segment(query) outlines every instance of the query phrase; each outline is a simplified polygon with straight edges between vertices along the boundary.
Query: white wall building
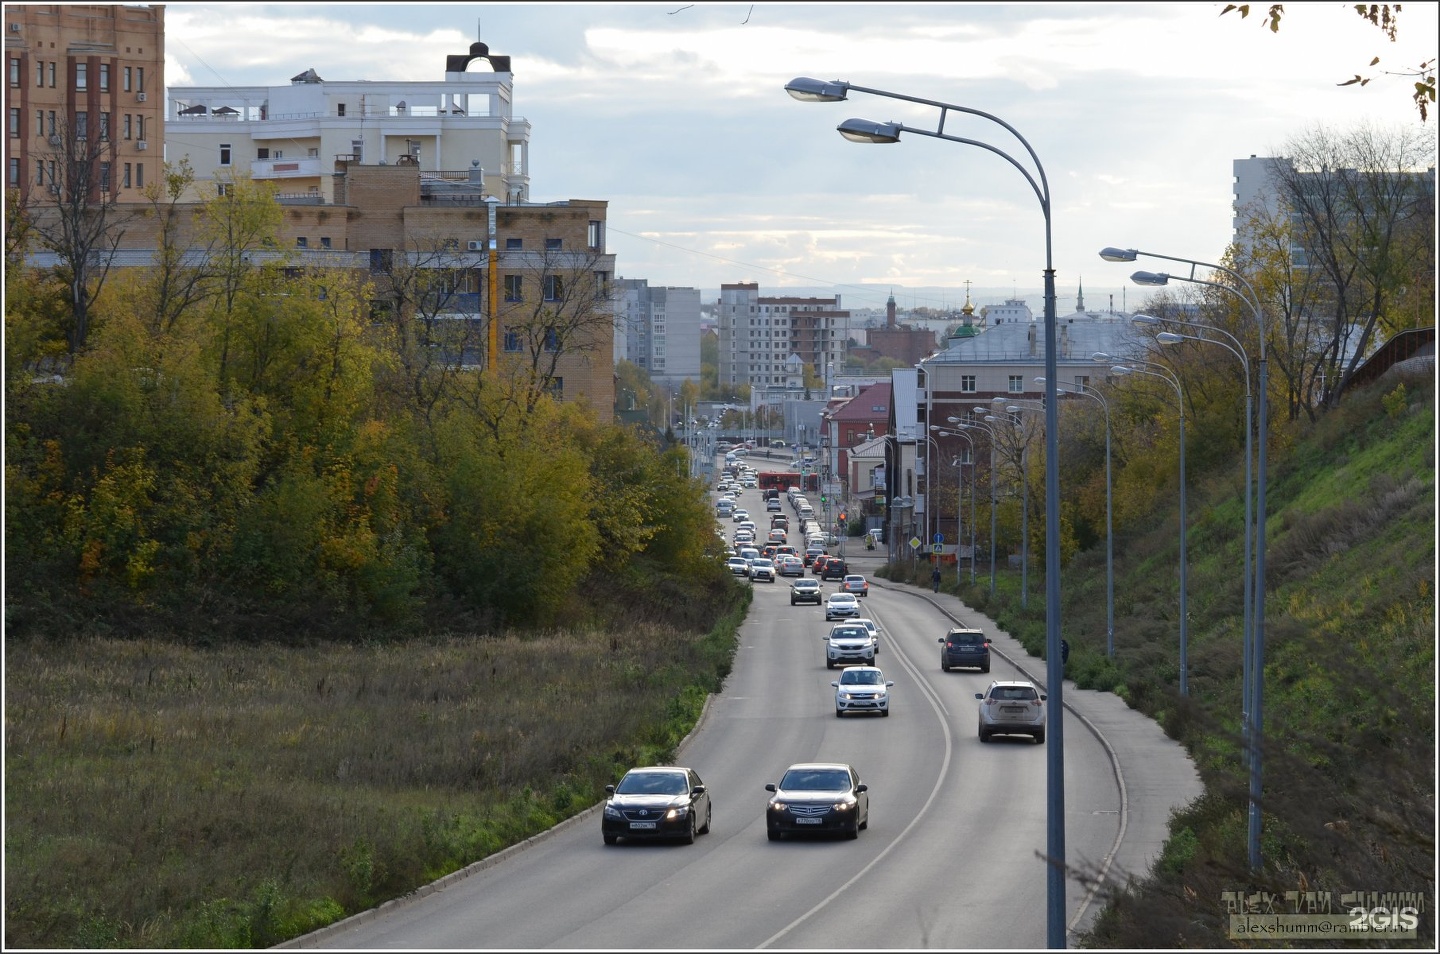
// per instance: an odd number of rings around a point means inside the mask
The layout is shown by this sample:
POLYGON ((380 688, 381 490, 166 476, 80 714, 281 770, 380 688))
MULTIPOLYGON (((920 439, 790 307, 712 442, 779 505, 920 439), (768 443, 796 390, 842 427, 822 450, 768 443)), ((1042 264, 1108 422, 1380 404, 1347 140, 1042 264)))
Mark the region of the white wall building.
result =
POLYGON ((617 328, 617 358, 623 357, 648 372, 652 381, 658 384, 677 385, 687 379, 698 381, 701 373, 701 294, 698 288, 670 287, 650 287, 645 279, 619 279, 615 284, 617 314, 624 328, 617 328), (622 337, 624 350, 620 351, 622 337))
POLYGON ((281 194, 333 200, 332 176, 338 162, 413 163, 427 171, 482 169, 490 193, 512 205, 529 199, 529 121, 512 116, 513 80, 508 56, 491 56, 484 43, 474 43, 469 54, 447 55, 443 80, 424 82, 326 81, 310 68, 281 86, 170 87, 165 124, 167 162, 188 159, 196 177, 196 199, 212 197, 228 174, 247 174, 255 180, 275 182, 281 194), (487 62, 493 71, 469 70, 487 62))

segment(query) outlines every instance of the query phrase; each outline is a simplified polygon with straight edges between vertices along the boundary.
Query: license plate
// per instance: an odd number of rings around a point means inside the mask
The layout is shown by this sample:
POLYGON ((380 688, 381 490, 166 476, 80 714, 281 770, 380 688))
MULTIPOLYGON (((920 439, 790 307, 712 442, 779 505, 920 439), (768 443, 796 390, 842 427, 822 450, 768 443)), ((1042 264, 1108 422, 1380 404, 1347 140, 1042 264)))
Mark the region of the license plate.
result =
POLYGON ((1004 714, 1011 715, 1023 714, 1027 711, 1024 707, 1004 706, 1001 710, 1004 714))
POLYGON ((656 828, 656 822, 633 822, 629 824, 632 830, 641 829, 648 829, 652 830, 656 828))
POLYGON ((795 824, 809 824, 816 825, 820 824, 822 820, 820 818, 804 817, 795 818, 795 824))

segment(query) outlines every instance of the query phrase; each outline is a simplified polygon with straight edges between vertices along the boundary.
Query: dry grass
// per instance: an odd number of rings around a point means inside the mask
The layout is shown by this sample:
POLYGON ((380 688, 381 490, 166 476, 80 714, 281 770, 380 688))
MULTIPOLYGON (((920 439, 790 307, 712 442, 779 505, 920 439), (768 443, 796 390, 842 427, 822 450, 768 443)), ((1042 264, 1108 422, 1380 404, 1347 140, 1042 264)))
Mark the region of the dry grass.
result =
POLYGON ((158 639, 20 643, 6 647, 6 947, 224 947, 268 945, 392 897, 504 847, 594 803, 618 771, 636 762, 664 761, 728 671, 737 616, 710 633, 683 633, 654 623, 608 632, 565 632, 496 638, 459 635, 372 645, 229 645, 200 649, 158 639))

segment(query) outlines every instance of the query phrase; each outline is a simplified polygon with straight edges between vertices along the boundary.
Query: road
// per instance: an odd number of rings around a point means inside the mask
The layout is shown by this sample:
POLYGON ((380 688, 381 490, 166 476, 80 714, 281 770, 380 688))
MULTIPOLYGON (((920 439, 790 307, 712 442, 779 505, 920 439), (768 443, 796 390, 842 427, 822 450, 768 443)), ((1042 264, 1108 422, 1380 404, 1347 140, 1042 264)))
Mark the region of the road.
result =
MULTIPOLYGON (((956 599, 871 579, 871 594, 861 602, 883 630, 878 664, 894 682, 891 716, 836 716, 822 645, 823 608, 788 605, 788 580, 757 584, 754 605, 741 633, 734 671, 676 760, 699 770, 714 798, 713 830, 691 846, 642 843, 603 846, 595 810, 416 894, 285 945, 350 949, 673 949, 1044 948, 1045 942, 1046 749, 1028 739, 1000 737, 986 746, 977 741, 975 695, 993 679, 1030 679, 1042 685, 1043 665, 956 599), (764 783, 776 781, 789 763, 801 761, 850 761, 871 787, 871 824, 858 840, 767 841, 764 783), (985 628, 995 640, 991 674, 939 671, 937 638, 956 620, 985 628)), ((1151 723, 1109 695, 1076 690, 1067 683, 1064 742, 1067 863, 1073 868, 1140 873, 1157 856, 1170 812, 1200 794, 1199 780, 1184 753, 1151 723)), ((1071 931, 1085 928, 1100 904, 1077 878, 1069 878, 1065 910, 1071 931)), ((852 546, 851 571, 869 574, 879 559, 852 546)))

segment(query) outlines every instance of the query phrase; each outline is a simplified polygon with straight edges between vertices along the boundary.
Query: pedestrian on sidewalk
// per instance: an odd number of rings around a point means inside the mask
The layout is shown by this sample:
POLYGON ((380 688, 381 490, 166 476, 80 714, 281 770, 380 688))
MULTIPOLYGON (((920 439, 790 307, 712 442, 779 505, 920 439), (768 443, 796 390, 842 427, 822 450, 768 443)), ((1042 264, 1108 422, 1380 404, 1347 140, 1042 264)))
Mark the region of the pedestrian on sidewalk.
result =
POLYGON ((941 580, 941 572, 937 564, 932 571, 932 580, 934 592, 938 593, 941 580))

